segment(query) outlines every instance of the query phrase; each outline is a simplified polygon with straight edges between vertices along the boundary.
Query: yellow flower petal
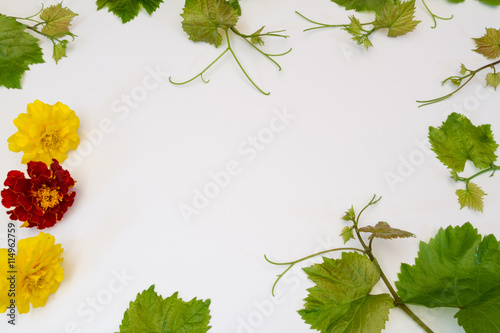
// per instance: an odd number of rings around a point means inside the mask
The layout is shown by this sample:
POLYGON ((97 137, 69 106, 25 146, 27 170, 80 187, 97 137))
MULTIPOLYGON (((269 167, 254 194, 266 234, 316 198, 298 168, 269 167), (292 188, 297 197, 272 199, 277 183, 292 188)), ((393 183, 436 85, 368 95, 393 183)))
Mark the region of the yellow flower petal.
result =
POLYGON ((64 161, 67 157, 67 152, 78 147, 80 141, 77 132, 80 122, 74 111, 67 106, 59 102, 53 105, 49 105, 37 100, 27 106, 27 112, 19 115, 14 121, 14 125, 18 128, 18 132, 9 137, 8 141, 10 150, 14 152, 25 152, 21 163, 27 163, 30 161, 41 161, 49 165, 54 158, 60 162, 64 161))
MULTIPOLYGON (((64 271, 60 265, 63 260, 61 256, 63 250, 60 244, 55 244, 55 240, 52 235, 41 232, 38 236, 23 239, 18 242, 18 253, 15 259, 17 271, 16 278, 16 298, 15 296, 17 310, 21 314, 29 312, 31 304, 34 308, 38 307, 45 306, 49 295, 57 291, 60 284, 64 278, 64 271)), ((7 260, 0 260, 0 290, 6 290, 7 272, 7 260)), ((5 292, 0 294, 0 312, 5 312, 10 301, 5 292)), ((0 255, 3 259, 7 254, 7 249, 0 249, 0 255)))

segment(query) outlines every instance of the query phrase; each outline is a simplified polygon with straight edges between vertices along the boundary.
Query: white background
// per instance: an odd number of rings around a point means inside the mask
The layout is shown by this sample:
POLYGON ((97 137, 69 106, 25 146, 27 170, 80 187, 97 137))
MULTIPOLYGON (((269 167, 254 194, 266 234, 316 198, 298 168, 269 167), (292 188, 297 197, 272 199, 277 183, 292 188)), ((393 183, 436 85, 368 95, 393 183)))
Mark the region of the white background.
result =
MULTIPOLYGON (((375 252, 389 280, 396 280, 401 262, 413 263, 419 240, 427 241, 442 227, 472 222, 481 234, 499 233, 500 197, 498 177, 481 176, 476 181, 487 193, 484 214, 459 208, 454 191, 463 185, 452 182, 446 169, 425 146, 429 126, 438 126, 452 111, 465 112, 475 125, 491 123, 496 139, 500 140, 499 92, 484 90, 484 72, 452 99, 420 109, 415 100, 439 97, 453 88, 439 85, 442 79, 458 73, 461 61, 469 68, 478 68, 488 61, 474 51, 473 37, 483 36, 486 27, 499 28, 500 8, 491 8, 472 0, 456 5, 443 1, 428 1, 432 9, 441 16, 455 15, 452 21, 439 21, 435 30, 421 2, 417 3, 417 19, 422 21, 411 34, 389 39, 383 30, 372 35, 373 48, 367 52, 355 44, 343 29, 326 29, 303 33, 311 25, 296 14, 295 10, 319 22, 347 23, 350 13, 327 0, 264 0, 242 1, 242 15, 236 27, 249 34, 264 25, 271 30, 285 29, 290 39, 265 39, 265 50, 276 54, 293 47, 291 54, 278 58, 282 71, 243 42, 234 41, 234 48, 250 75, 270 96, 262 95, 250 85, 228 53, 206 75, 209 85, 197 80, 183 87, 169 84, 168 75, 181 82, 199 72, 224 49, 189 41, 181 26, 183 1, 168 0, 150 17, 144 12, 127 25, 105 10, 97 12, 94 1, 69 1, 65 4, 77 14, 71 30, 79 37, 69 45, 68 56, 55 65, 49 40, 42 43, 47 63, 32 66, 22 79, 23 90, 0 89, 1 176, 12 170, 26 171, 19 155, 8 150, 7 138, 17 131, 12 122, 35 98, 51 105, 61 100, 79 115, 81 146, 63 164, 77 181, 75 203, 58 225, 48 230, 63 247, 65 278, 57 292, 49 297, 47 305, 19 317, 16 328, 7 325, 7 316, 1 315, 1 332, 117 332, 125 310, 138 293, 155 283, 157 292, 166 298, 177 290, 183 299, 211 299, 211 332, 262 333, 304 333, 312 331, 297 314, 311 284, 300 270, 294 270, 277 287, 279 298, 271 297, 271 286, 282 268, 265 263, 263 254, 276 261, 288 261, 344 244, 338 235, 345 223, 339 219, 352 203, 358 212, 376 192, 384 198, 365 213, 360 223, 366 225, 384 221, 417 234, 417 239, 374 242, 375 252), (239 173, 201 210, 186 221, 178 207, 192 204, 196 192, 212 182, 209 174, 220 172, 232 161, 239 164, 239 173), (291 114, 288 124, 271 139, 266 136, 277 112, 291 114), (259 136, 269 139, 253 157, 249 151, 251 137, 259 136), (403 180, 391 185, 387 174, 398 175, 403 180), (98 128, 103 121, 111 124, 105 134, 98 128), (156 82, 149 72, 159 72, 156 82), (127 275, 121 283, 115 275, 127 275)), ((457 309, 431 309, 412 307, 435 332, 462 332, 453 316, 457 309)), ((38 11, 41 2, 32 0, 0 1, 0 13, 25 17, 38 11)), ((386 332, 422 332, 400 309, 392 309, 386 332)), ((18 229, 19 238, 36 236, 39 230, 18 229)), ((5 248, 7 215, 2 216, 1 245, 5 248)), ((356 15, 364 22, 372 21, 373 14, 356 15)), ((388 292, 381 283, 374 293, 388 292)))

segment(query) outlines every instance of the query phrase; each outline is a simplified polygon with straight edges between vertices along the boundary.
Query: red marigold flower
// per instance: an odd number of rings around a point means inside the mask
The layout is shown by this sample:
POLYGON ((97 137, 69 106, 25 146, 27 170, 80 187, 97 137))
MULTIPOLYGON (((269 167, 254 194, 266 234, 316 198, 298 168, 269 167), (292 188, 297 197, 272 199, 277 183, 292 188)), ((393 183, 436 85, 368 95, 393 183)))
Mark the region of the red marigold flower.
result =
POLYGON ((24 222, 22 227, 35 227, 38 229, 42 229, 53 226, 56 222, 61 220, 64 214, 73 203, 76 192, 69 190, 74 186, 75 182, 67 170, 62 169, 57 160, 53 159, 50 169, 44 162, 29 162, 27 166, 27 171, 29 178, 25 177, 24 173, 16 170, 9 172, 4 184, 7 187, 1 191, 2 205, 7 208, 14 208, 6 212, 12 220, 18 220, 24 222))

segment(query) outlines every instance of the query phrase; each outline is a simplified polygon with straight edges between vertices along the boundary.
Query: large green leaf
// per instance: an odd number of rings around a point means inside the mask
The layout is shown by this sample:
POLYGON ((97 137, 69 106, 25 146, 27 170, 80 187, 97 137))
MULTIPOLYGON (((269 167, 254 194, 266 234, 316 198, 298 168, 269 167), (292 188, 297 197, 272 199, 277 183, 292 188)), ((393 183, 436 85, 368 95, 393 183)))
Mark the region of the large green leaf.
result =
POLYGON ((460 227, 449 227, 444 230, 440 229, 435 237, 427 243, 421 242, 419 252, 414 265, 402 264, 399 280, 396 284, 401 299, 406 303, 418 304, 433 308, 438 307, 452 307, 460 309, 455 316, 458 320, 459 325, 463 327, 467 333, 491 333, 500 331, 500 244, 493 235, 482 237, 469 222, 460 227))
POLYGON ((190 39, 196 42, 200 41, 212 44, 218 47, 221 43, 222 37, 217 29, 227 30, 236 25, 241 10, 238 3, 233 1, 230 3, 224 0, 186 0, 184 10, 181 16, 183 17, 182 26, 184 31, 188 34, 190 39))
POLYGON ((439 128, 429 127, 429 139, 432 146, 432 150, 437 154, 437 158, 452 171, 459 172, 463 171, 467 160, 472 161, 477 168, 485 169, 495 162, 497 158, 495 152, 498 146, 493 137, 493 134, 489 125, 474 126, 467 117, 456 113, 451 113, 446 120, 439 128))
POLYGON ((120 17, 123 23, 129 22, 137 16, 142 8, 144 8, 150 16, 159 6, 164 0, 97 0, 96 3, 99 10, 107 6, 109 12, 113 12, 116 16, 120 17))
POLYGON ((28 70, 30 64, 44 63, 42 51, 38 44, 39 40, 25 31, 26 26, 18 22, 13 18, 6 17, 5 15, 0 14, 0 86, 4 86, 8 88, 21 88, 21 79, 24 72, 28 70))
POLYGON ((407 34, 409 32, 413 31, 414 29, 420 21, 414 20, 415 10, 415 0, 399 3, 399 1, 393 1, 391 0, 386 2, 383 8, 376 16, 376 18, 373 24, 375 29, 379 29, 388 28, 388 37, 395 37, 407 34))
POLYGON ((380 11, 388 0, 331 0, 341 6, 346 8, 348 10, 352 9, 356 11, 376 11, 376 12, 380 11))
POLYGON ((210 318, 209 308, 210 300, 202 301, 195 298, 188 302, 185 302, 178 298, 176 293, 165 299, 158 295, 154 290, 154 284, 149 289, 138 295, 135 301, 130 303, 129 307, 126 311, 120 327, 120 333, 206 333, 210 328, 209 324, 210 318))
POLYGON ((369 294, 373 287, 380 280, 380 275, 376 266, 366 256, 356 253, 344 252, 341 259, 335 259, 323 258, 324 262, 304 269, 308 276, 317 285, 307 290, 309 294, 306 300, 305 309, 298 311, 306 323, 310 324, 311 328, 319 330, 324 333, 378 333, 383 329, 388 318, 389 309, 394 306, 392 297, 387 294, 373 295, 369 294))

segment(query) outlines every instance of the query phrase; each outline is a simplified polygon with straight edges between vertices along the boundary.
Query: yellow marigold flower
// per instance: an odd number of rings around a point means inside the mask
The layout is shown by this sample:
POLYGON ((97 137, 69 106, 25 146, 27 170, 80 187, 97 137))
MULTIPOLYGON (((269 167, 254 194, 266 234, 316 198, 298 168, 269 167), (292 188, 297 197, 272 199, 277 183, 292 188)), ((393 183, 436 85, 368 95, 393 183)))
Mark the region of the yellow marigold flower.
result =
MULTIPOLYGON (((21 314, 30 312, 30 302, 34 308, 45 306, 48 296, 56 291, 64 277, 64 271, 60 265, 63 260, 61 256, 63 250, 60 244, 55 244, 55 240, 52 235, 41 232, 38 236, 20 240, 17 246, 18 252, 15 258, 15 267, 17 271, 15 275, 16 288, 15 289, 15 304, 19 313, 21 314)), ((12 270, 7 264, 8 253, 6 249, 0 249, 0 279, 3 280, 0 285, 5 282, 10 283, 8 279, 11 275, 8 271, 12 270)), ((0 296, 0 312, 5 312, 10 302, 10 298, 6 292, 2 292, 0 296)))
POLYGON ((78 148, 79 140, 77 132, 80 121, 75 112, 65 105, 59 102, 54 105, 49 105, 37 100, 27 106, 27 113, 22 113, 14 121, 14 125, 18 128, 18 132, 11 136, 8 140, 10 151, 17 152, 23 151, 22 163, 26 164, 31 161, 41 161, 48 165, 55 159, 61 163, 67 158, 67 151, 78 148))

